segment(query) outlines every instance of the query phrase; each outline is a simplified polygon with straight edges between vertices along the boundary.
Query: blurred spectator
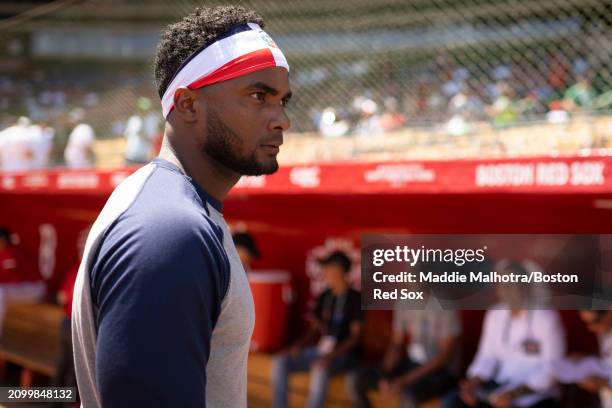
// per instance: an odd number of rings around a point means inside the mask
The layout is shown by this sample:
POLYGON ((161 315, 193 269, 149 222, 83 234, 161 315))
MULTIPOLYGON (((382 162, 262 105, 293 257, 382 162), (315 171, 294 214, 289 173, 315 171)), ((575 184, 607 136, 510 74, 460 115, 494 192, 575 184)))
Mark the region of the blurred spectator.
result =
POLYGON ((0 168, 4 171, 23 171, 31 168, 34 155, 32 147, 30 119, 26 117, 20 117, 14 125, 7 128, 0 133, 0 168))
POLYGON ((69 139, 70 133, 73 127, 70 120, 70 114, 62 112, 56 119, 54 122, 54 132, 53 143, 50 155, 50 161, 52 165, 61 165, 65 164, 65 152, 69 139))
POLYGON ((387 132, 392 131, 399 128, 403 126, 405 119, 403 114, 398 111, 398 100, 392 97, 387 97, 384 102, 384 106, 385 110, 380 119, 380 125, 383 131, 387 132))
POLYGON ((80 168, 92 166, 94 162, 93 144, 95 136, 93 129, 90 125, 85 122, 85 110, 78 108, 72 111, 69 116, 69 120, 73 128, 70 134, 64 154, 66 165, 71 168, 80 168))
POLYGON ((512 125, 516 122, 517 118, 516 112, 513 99, 513 92, 507 83, 502 82, 497 84, 498 95, 491 106, 489 107, 488 111, 494 126, 501 127, 512 125))
MULTIPOLYGON (((553 364, 563 356, 565 351, 565 336, 558 313, 552 310, 530 310, 533 306, 530 292, 520 284, 505 283, 498 285, 497 292, 501 303, 489 309, 485 315, 478 351, 467 372, 467 378, 461 382, 459 389, 446 397, 444 403, 444 408, 475 407, 483 408, 490 407, 500 408, 505 407, 556 407, 557 390, 555 386, 552 371, 553 364)), ((525 267, 521 263, 508 261, 499 264, 496 269, 503 273, 527 274, 525 267)))
POLYGON ((357 124, 354 132, 357 137, 367 137, 378 136, 384 133, 381 124, 381 118, 378 112, 378 105, 372 99, 359 97, 354 103, 359 108, 360 118, 357 124))
POLYGON ((362 326, 362 317, 360 293, 348 286, 347 275, 351 268, 351 262, 347 255, 340 251, 336 251, 320 261, 325 281, 329 288, 320 294, 316 301, 309 330, 287 350, 275 356, 273 368, 273 407, 278 408, 287 406, 288 375, 293 372, 310 371, 308 407, 317 408, 324 406, 328 383, 331 376, 349 370, 356 365, 356 351, 360 338, 362 326), (317 346, 308 345, 320 334, 320 338, 317 346))
POLYGON ((31 168, 36 169, 43 169, 49 167, 49 161, 54 139, 55 130, 45 122, 41 122, 37 125, 33 125, 30 129, 31 147, 33 155, 31 163, 31 168))
POLYGON ((593 104, 594 94, 589 81, 585 76, 580 76, 575 83, 566 90, 563 101, 565 109, 571 112, 580 109, 590 108, 593 104))
POLYGON ((335 109, 328 107, 323 110, 318 118, 318 129, 322 136, 327 137, 336 137, 343 136, 347 134, 349 129, 349 125, 347 121, 341 119, 335 109))
MULTIPOLYGON (((612 311, 608 310, 580 311, 580 316, 590 330, 598 336, 600 348, 600 354, 598 359, 587 358, 581 360, 587 363, 585 366, 591 366, 594 372, 590 373, 583 369, 583 378, 578 381, 578 385, 587 391, 595 394, 599 394, 600 403, 603 408, 612 408, 612 311)), ((565 370, 573 367, 564 367, 565 370)), ((574 371, 579 371, 575 367, 574 371)))
MULTIPOLYGON (((74 286, 83 254, 87 236, 89 232, 89 228, 85 228, 80 234, 77 241, 77 251, 78 257, 77 261, 73 266, 66 274, 63 282, 57 294, 57 303, 64 308, 64 318, 61 325, 61 331, 60 356, 57 363, 55 375, 51 382, 51 386, 58 387, 77 387, 73 355, 71 323, 72 305, 74 286)), ((59 402, 55 404, 55 408, 70 407, 73 403, 65 403, 59 402)))
POLYGON ((137 103, 137 112, 129 118, 125 126, 124 135, 127 142, 125 156, 127 164, 139 164, 148 162, 151 157, 153 142, 158 133, 159 119, 155 113, 151 112, 151 103, 150 99, 143 97, 139 97, 137 103))
POLYGON ((367 394, 368 390, 377 388, 384 393, 399 397, 402 407, 415 407, 447 391, 456 384, 458 373, 458 342, 460 334, 460 323, 456 312, 430 309, 420 310, 403 310, 399 304, 393 314, 393 327, 391 343, 385 355, 381 366, 363 368, 351 374, 347 380, 347 387, 355 407, 371 407, 367 394), (411 339, 405 352, 404 350, 406 337, 411 339))
POLYGON ((37 302, 41 300, 45 293, 45 285, 37 269, 27 263, 20 257, 16 247, 12 243, 10 230, 4 228, 0 228, 0 335, 2 328, 7 304, 11 302, 37 302))
POLYGON ((478 119, 482 115, 484 108, 483 104, 477 96, 471 91, 469 87, 465 86, 455 95, 449 100, 448 110, 451 117, 447 124, 447 133, 453 136, 461 136, 470 132, 470 123, 478 119))
POLYGON ((570 67, 566 57, 560 53, 556 53, 551 59, 548 65, 549 69, 547 75, 548 83, 552 89, 554 98, 561 98, 563 95, 563 91, 567 85, 569 75, 570 67))
POLYGON ((563 101, 556 100, 551 102, 549 106, 549 110, 546 115, 547 121, 550 123, 557 123, 555 124, 564 123, 569 121, 570 117, 569 113, 565 110, 563 106, 563 101))
POLYGON ((517 115, 524 117, 531 117, 537 114, 544 113, 541 111, 542 103, 541 105, 540 97, 537 90, 534 89, 527 92, 525 96, 517 101, 515 107, 516 105, 517 115))
POLYGON ((246 232, 237 232, 232 235, 233 241, 244 269, 247 271, 251 270, 252 262, 256 259, 260 258, 261 255, 259 250, 254 239, 250 233, 246 232))

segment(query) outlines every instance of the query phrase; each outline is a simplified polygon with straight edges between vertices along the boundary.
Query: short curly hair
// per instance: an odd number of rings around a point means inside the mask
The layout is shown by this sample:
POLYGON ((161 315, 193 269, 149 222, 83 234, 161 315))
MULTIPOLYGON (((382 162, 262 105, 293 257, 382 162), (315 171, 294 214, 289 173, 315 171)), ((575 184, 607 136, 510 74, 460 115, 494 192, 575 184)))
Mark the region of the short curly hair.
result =
POLYGON ((264 28, 264 23, 262 17, 254 11, 238 6, 199 7, 178 22, 167 26, 162 32, 160 41, 157 47, 154 65, 155 84, 161 99, 170 82, 183 62, 192 54, 201 48, 211 43, 220 35, 228 31, 235 26, 248 23, 255 23, 264 28))

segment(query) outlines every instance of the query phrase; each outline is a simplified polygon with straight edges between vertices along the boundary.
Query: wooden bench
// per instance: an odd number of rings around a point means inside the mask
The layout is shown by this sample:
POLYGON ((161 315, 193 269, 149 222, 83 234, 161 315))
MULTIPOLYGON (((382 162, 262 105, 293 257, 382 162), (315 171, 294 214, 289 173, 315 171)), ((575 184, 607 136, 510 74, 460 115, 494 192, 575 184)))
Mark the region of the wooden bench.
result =
POLYGON ((57 361, 59 357, 60 335, 60 327, 63 316, 63 309, 56 305, 45 303, 36 304, 17 303, 7 305, 2 338, 0 346, 0 373, 4 374, 6 361, 21 366, 21 376, 20 383, 22 387, 32 386, 33 376, 36 372, 51 378, 54 374, 57 361))
MULTIPOLYGON (((271 406, 272 396, 271 374, 272 370, 272 355, 264 353, 251 353, 248 362, 248 384, 247 388, 249 408, 262 408, 271 406)), ((288 398, 290 407, 305 407, 307 402, 309 379, 308 373, 295 373, 290 376, 288 398)), ((332 378, 328 388, 326 402, 326 408, 346 408, 352 406, 345 388, 346 375, 339 375, 332 378)), ((387 397, 376 391, 368 393, 374 407, 394 408, 399 406, 397 400, 387 397)), ((423 407, 432 408, 437 407, 437 401, 422 405, 423 407)))

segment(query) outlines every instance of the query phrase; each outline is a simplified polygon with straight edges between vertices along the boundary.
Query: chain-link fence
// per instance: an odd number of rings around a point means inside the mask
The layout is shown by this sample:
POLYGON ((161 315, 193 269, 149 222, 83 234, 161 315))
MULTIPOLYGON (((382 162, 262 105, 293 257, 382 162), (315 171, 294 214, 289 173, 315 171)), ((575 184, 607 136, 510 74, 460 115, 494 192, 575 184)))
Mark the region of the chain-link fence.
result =
MULTIPOLYGON (((439 129, 451 136, 469 135, 483 122, 496 129, 533 121, 566 122, 581 114, 608 115, 612 107, 612 84, 610 61, 612 56, 611 3, 599 0, 358 0, 342 1, 320 0, 255 0, 238 2, 261 13, 268 31, 284 51, 292 68, 292 87, 295 95, 289 109, 294 133, 313 132, 328 137, 376 135, 412 127, 439 129)), ((97 0, 63 1, 2 2, 0 11, 5 19, 0 21, 0 120, 5 126, 22 114, 38 121, 46 120, 61 128, 63 115, 73 107, 84 107, 100 138, 121 136, 125 122, 137 105, 139 96, 151 99, 153 108, 160 105, 152 83, 151 63, 160 28, 192 11, 195 6, 222 3, 185 0, 163 1, 97 0)))

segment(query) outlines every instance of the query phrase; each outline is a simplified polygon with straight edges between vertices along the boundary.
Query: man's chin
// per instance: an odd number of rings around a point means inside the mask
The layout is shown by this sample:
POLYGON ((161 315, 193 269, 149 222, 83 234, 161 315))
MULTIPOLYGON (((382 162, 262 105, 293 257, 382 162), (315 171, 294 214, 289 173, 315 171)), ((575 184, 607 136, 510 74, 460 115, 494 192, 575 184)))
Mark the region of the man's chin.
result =
POLYGON ((254 176, 269 175, 274 173, 278 171, 279 165, 276 159, 272 161, 268 161, 264 163, 261 162, 257 165, 243 173, 243 175, 248 176, 254 176))

